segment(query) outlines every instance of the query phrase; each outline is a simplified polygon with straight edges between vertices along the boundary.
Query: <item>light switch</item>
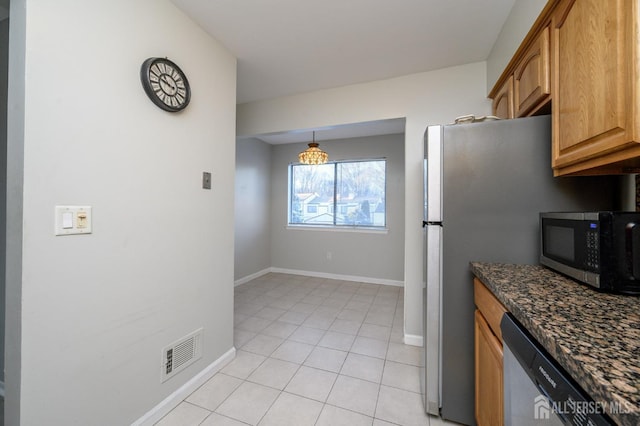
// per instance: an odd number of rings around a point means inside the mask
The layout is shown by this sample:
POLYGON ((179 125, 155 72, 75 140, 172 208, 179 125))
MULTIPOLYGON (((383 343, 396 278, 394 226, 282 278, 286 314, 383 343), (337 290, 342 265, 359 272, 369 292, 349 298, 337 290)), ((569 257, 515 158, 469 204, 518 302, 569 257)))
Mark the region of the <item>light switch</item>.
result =
POLYGON ((92 233, 92 229, 91 206, 55 206, 55 235, 63 235, 88 234, 92 233))
POLYGON ((62 213, 62 228, 65 229, 69 229, 73 228, 73 213, 68 211, 66 211, 62 213))
POLYGON ((82 212, 78 212, 76 216, 77 220, 76 221, 77 225, 76 225, 78 229, 86 229, 88 224, 88 216, 86 212, 84 211, 80 211, 82 212))

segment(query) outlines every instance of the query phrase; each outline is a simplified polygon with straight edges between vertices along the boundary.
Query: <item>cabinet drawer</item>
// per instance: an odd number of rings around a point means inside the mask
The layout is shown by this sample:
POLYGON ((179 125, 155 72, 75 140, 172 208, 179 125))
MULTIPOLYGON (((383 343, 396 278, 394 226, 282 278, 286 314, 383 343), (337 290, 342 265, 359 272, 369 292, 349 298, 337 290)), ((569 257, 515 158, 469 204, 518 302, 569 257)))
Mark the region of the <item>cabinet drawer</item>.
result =
POLYGON ((502 337, 500 327, 500 322, 503 315, 507 310, 501 303, 487 288, 481 281, 474 277, 474 298, 475 304, 486 320, 491 330, 498 338, 502 343, 502 337))

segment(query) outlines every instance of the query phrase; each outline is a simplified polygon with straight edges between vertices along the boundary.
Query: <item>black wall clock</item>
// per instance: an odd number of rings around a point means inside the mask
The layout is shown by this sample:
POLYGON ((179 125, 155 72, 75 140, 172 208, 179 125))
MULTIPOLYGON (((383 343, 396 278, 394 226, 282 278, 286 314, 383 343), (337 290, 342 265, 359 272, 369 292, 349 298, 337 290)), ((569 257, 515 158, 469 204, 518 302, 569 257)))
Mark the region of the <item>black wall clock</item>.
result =
POLYGON ((165 58, 159 58, 153 57, 144 61, 141 67, 140 76, 143 88, 148 96, 154 104, 164 110, 171 112, 177 112, 183 110, 189 104, 191 92, 187 78, 181 69, 173 62, 165 58))

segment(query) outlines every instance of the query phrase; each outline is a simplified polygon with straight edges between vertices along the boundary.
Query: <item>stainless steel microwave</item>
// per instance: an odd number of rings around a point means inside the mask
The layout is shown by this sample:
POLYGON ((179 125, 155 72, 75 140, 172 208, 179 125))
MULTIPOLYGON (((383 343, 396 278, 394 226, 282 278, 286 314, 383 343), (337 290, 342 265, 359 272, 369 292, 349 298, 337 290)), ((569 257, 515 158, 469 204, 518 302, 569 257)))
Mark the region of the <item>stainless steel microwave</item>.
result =
POLYGON ((540 213, 540 226, 541 244, 540 263, 550 268, 603 291, 631 294, 640 294, 640 212, 621 212, 601 211, 599 212, 572 212, 540 213))

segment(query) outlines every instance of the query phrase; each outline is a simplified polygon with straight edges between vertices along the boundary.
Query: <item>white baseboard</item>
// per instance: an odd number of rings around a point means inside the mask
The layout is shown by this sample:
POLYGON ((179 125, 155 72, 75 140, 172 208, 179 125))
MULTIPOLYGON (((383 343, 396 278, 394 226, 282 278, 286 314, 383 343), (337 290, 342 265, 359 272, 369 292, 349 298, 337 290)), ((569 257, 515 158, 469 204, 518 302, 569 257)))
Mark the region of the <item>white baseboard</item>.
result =
POLYGON ((273 268, 266 268, 262 270, 239 279, 235 281, 234 282, 234 287, 244 284, 252 280, 260 277, 267 274, 272 271, 270 270, 273 268))
POLYGON ((331 279, 349 281, 361 282, 401 287, 404 287, 404 282, 395 280, 367 277, 347 275, 336 274, 320 272, 289 269, 272 267, 269 272, 308 276, 331 279))
POLYGON ((132 424, 132 426, 151 426, 157 422, 177 406, 189 395, 205 383, 229 362, 235 357, 236 350, 233 346, 232 348, 171 394, 161 402, 132 424))
POLYGON ((423 336, 419 335, 416 335, 404 334, 404 343, 408 345, 423 347, 423 336))

